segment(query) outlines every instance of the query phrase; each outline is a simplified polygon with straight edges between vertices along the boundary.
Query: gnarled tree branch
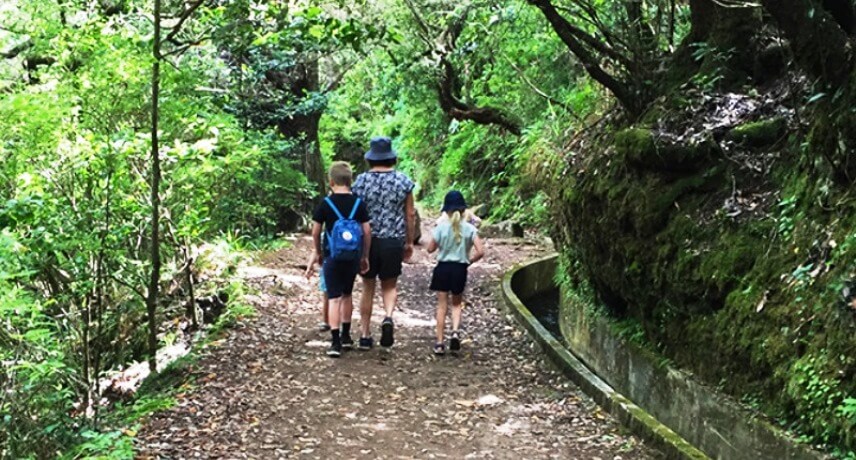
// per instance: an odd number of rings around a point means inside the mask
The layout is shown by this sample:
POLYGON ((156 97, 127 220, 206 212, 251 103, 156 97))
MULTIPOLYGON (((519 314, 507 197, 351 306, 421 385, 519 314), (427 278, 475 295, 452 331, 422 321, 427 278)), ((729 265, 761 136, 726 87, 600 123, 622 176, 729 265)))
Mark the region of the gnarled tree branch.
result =
POLYGON ((499 126, 513 134, 519 136, 521 132, 520 122, 500 109, 493 107, 481 107, 468 104, 459 99, 456 93, 456 75, 453 65, 444 57, 441 63, 443 73, 438 87, 440 105, 444 112, 452 118, 458 120, 469 120, 478 124, 499 126))
POLYGON ((179 45, 183 45, 183 43, 179 42, 177 38, 187 20, 189 20, 193 13, 204 4, 206 0, 197 0, 185 7, 185 8, 179 17, 177 23, 173 26, 171 31, 164 39, 164 41, 179 45))
POLYGON ((474 105, 463 100, 459 94, 459 78, 454 65, 449 57, 456 49, 457 42, 466 25, 466 19, 470 10, 468 6, 455 17, 437 39, 432 40, 429 34, 434 29, 419 13, 419 9, 409 0, 405 1, 414 18, 423 40, 430 47, 429 53, 438 57, 440 69, 440 77, 437 85, 439 104, 444 113, 456 120, 467 120, 484 125, 496 125, 515 135, 521 135, 521 122, 500 108, 495 107, 474 105))
POLYGON ((568 48, 579 60, 587 72, 592 78, 610 91, 624 108, 634 114, 638 114, 647 104, 646 99, 631 89, 630 85, 618 79, 605 70, 598 57, 592 53, 580 37, 575 27, 564 17, 560 14, 550 0, 528 0, 529 3, 539 8, 553 28, 559 37, 568 48))

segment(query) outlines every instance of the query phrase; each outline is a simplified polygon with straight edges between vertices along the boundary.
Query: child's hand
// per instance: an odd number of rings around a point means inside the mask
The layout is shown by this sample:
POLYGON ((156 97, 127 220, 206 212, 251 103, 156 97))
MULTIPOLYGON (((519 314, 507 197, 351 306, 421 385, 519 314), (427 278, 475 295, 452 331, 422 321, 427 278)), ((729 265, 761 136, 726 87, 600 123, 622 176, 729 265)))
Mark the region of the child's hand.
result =
POLYGON ((315 266, 323 267, 323 255, 316 253, 310 260, 308 264, 306 269, 305 276, 307 280, 311 279, 314 274, 315 270, 315 266))
POLYGON ((370 266, 368 257, 362 257, 360 261, 360 274, 365 274, 369 272, 370 266))

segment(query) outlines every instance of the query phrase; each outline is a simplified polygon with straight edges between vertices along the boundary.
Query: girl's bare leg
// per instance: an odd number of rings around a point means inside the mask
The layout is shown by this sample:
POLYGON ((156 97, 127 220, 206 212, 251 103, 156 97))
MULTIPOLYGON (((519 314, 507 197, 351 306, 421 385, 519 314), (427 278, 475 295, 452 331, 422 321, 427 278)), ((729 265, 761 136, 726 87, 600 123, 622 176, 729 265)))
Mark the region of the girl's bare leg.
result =
POLYGON ((436 320, 437 324, 436 329, 436 343, 443 343, 444 339, 445 320, 447 312, 448 300, 448 292, 438 292, 437 297, 438 301, 436 315, 436 320))
POLYGON ((452 295, 452 328, 453 332, 459 331, 462 316, 463 302, 463 295, 452 295))

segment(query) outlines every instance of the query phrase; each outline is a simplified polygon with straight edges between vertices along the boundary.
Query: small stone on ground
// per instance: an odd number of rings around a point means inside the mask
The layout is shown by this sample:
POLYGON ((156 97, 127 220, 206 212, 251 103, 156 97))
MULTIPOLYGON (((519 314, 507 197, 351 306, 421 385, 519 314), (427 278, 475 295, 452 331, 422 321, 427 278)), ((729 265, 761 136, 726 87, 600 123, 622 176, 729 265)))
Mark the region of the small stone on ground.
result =
MULTIPOLYGON (((569 381, 551 368, 532 340, 505 315, 500 304, 499 278, 512 264, 543 254, 547 249, 533 244, 489 242, 487 259, 471 268, 463 322, 462 353, 437 357, 432 352, 435 296, 428 289, 433 260, 420 249, 400 280, 399 310, 395 313, 396 341, 392 350, 348 351, 339 359, 329 359, 324 353, 330 336, 317 330, 320 306, 317 279, 308 283, 299 276, 312 246, 306 237, 296 240, 294 248, 260 256, 259 267, 243 270, 243 275, 258 292, 250 298, 259 315, 229 332, 225 340, 206 350, 194 369, 195 390, 180 396, 176 407, 153 416, 137 435, 138 459, 224 458, 235 459, 309 458, 484 459, 657 459, 658 454, 630 435, 569 381)), ((377 346, 382 309, 376 304, 372 327, 377 346)), ((359 313, 355 313, 353 329, 358 332, 359 313)))

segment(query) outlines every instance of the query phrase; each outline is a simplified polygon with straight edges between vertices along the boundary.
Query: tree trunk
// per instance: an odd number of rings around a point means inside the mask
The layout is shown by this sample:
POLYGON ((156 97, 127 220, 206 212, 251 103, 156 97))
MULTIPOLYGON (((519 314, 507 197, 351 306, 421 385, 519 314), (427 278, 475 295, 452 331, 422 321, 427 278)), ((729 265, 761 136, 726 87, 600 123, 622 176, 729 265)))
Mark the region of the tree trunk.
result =
MULTIPOLYGON (((278 132, 290 139, 300 140, 301 150, 300 154, 302 172, 314 186, 319 195, 323 195, 326 189, 326 176, 321 155, 319 139, 319 131, 320 119, 323 114, 323 107, 319 107, 312 111, 295 115, 289 119, 280 120, 277 124, 278 132)), ((297 65, 292 71, 293 75, 283 76, 275 76, 274 78, 290 81, 290 85, 287 89, 296 100, 306 99, 307 94, 316 93, 320 90, 319 64, 317 60, 312 60, 297 65)))
POLYGON ((195 331, 199 329, 199 325, 195 295, 193 269, 194 259, 189 246, 189 242, 185 242, 184 248, 183 250, 186 262, 185 269, 185 274, 188 287, 189 304, 188 305, 187 314, 191 321, 191 328, 195 331))
POLYGON ((760 8, 749 6, 742 7, 734 6, 723 6, 713 0, 690 0, 691 32, 683 44, 686 53, 690 54, 691 50, 688 46, 702 43, 706 44, 706 52, 702 55, 701 66, 702 72, 712 75, 718 74, 724 77, 719 86, 738 85, 743 84, 747 76, 751 76, 758 80, 762 75, 756 75, 756 62, 762 50, 762 46, 755 38, 762 29, 763 23, 760 8))
POLYGON ((842 26, 819 4, 810 0, 763 0, 762 3, 767 11, 774 19, 788 40, 795 57, 802 67, 812 75, 821 79, 824 83, 832 85, 842 85, 853 71, 852 44, 842 26))
POLYGON ((152 374, 157 373, 157 323, 156 316, 159 293, 160 269, 161 269, 159 224, 160 218, 160 202, 159 191, 161 176, 159 153, 159 102, 160 80, 161 42, 161 8, 162 0, 154 0, 154 25, 152 81, 152 90, 151 115, 152 119, 151 140, 151 204, 152 208, 151 235, 151 274, 146 301, 148 320, 149 367, 152 374))

